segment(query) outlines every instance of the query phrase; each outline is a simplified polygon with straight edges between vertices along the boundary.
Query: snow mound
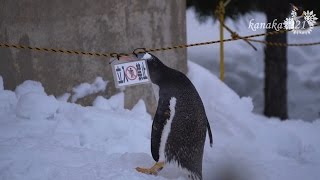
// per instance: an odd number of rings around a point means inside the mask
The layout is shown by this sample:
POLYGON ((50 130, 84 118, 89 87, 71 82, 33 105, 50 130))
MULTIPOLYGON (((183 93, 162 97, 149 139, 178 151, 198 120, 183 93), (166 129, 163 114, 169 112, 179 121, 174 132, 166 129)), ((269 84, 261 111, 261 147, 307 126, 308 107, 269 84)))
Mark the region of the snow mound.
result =
POLYGON ((48 119, 53 118, 59 106, 57 101, 54 97, 36 93, 35 92, 31 92, 21 96, 18 101, 16 111, 17 116, 22 117, 20 118, 32 119, 37 118, 48 119))
POLYGON ((206 102, 206 99, 210 99, 211 103, 207 104, 206 108, 207 107, 213 104, 218 104, 218 103, 224 106, 235 107, 241 111, 250 112, 253 110, 253 105, 251 100, 252 99, 248 97, 240 98, 237 94, 218 78, 217 77, 212 75, 210 72, 199 65, 191 62, 189 62, 189 70, 188 75, 191 79, 197 90, 204 101, 206 102), (213 99, 214 101, 211 100, 213 99))
POLYGON ((46 94, 42 85, 40 82, 38 82, 30 80, 26 80, 21 84, 16 87, 15 92, 16 95, 18 99, 22 96, 29 93, 34 92, 34 93, 46 95, 46 94))
POLYGON ((115 95, 108 99, 103 98, 105 97, 99 96, 94 100, 93 105, 95 107, 107 110, 116 110, 123 109, 124 107, 124 93, 119 93, 115 95))
MULTIPOLYGON (((7 180, 23 180, 27 179, 92 180, 108 179, 123 180, 129 179, 138 180, 182 180, 187 179, 183 172, 167 166, 156 176, 147 175, 136 172, 135 167, 151 167, 154 162, 150 150, 150 137, 152 125, 152 118, 146 111, 145 103, 141 100, 134 106, 132 110, 124 109, 124 94, 120 93, 107 99, 98 96, 91 107, 85 107, 72 103, 57 100, 41 91, 39 84, 34 86, 36 91, 31 90, 20 97, 18 101, 13 92, 9 91, 0 91, 0 179, 7 180)), ((219 180, 234 177, 240 180, 284 180, 317 179, 320 175, 320 143, 318 138, 320 130, 320 120, 309 123, 298 120, 287 121, 283 122, 277 119, 270 119, 252 113, 253 105, 250 97, 240 98, 237 94, 207 70, 189 61, 189 77, 197 89, 204 103, 209 122, 212 128, 214 144, 210 149, 209 138, 206 143, 203 161, 203 172, 204 180, 219 180)))
POLYGON ((64 93, 64 94, 58 97, 57 98, 58 101, 64 102, 68 102, 68 101, 71 96, 71 94, 69 93, 64 93))
POLYGON ((91 84, 87 83, 83 83, 77 86, 72 90, 74 94, 72 96, 71 102, 75 102, 79 99, 89 95, 104 91, 105 91, 108 81, 104 81, 101 77, 97 77, 93 83, 91 84))
POLYGON ((131 111, 134 112, 139 113, 143 112, 147 112, 146 106, 143 100, 140 99, 137 103, 132 109, 131 111))
POLYGON ((11 91, 4 90, 0 90, 0 113, 6 113, 14 111, 17 103, 17 99, 15 93, 11 91))

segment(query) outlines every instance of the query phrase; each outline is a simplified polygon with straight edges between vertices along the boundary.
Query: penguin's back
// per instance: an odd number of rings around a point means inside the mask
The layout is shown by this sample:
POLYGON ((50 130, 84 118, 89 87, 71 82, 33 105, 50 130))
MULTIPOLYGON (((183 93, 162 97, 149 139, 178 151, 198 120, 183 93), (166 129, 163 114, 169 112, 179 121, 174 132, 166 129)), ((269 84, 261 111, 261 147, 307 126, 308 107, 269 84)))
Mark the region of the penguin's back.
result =
POLYGON ((202 162, 204 145, 208 123, 204 107, 201 99, 196 89, 189 79, 182 73, 172 69, 166 82, 167 83, 160 86, 159 98, 171 99, 175 97, 174 117, 173 115, 170 129, 165 148, 166 161, 175 163, 191 172, 195 177, 202 178, 202 162))

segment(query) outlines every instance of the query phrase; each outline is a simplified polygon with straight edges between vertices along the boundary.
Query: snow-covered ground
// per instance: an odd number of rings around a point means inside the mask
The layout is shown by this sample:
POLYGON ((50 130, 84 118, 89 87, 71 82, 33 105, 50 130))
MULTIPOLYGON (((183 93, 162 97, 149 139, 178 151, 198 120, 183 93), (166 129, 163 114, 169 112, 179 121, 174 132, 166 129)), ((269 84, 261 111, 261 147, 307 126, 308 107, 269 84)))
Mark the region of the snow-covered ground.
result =
MULTIPOLYGON (((320 117, 320 60, 320 50, 319 46, 310 46, 306 47, 288 47, 288 108, 290 118, 296 118, 306 120, 312 120, 320 117)), ((264 63, 264 45, 258 43, 254 43, 258 50, 257 52, 242 40, 225 43, 225 82, 241 96, 249 96, 253 98, 254 107, 254 111, 259 113, 263 112, 264 63)), ((215 40, 219 40, 219 24, 216 20, 214 23, 211 19, 203 23, 199 23, 193 10, 191 9, 187 11, 187 33, 188 43, 201 42, 215 40)), ((219 76, 219 44, 210 45, 188 48, 188 55, 189 59, 205 67, 215 74, 219 76)), ((240 35, 244 36, 253 34, 264 33, 266 30, 260 29, 254 31, 249 28, 249 22, 252 18, 256 22, 266 22, 265 15, 260 13, 251 13, 240 18, 235 22, 229 19, 226 20, 226 24, 240 35)), ((288 43, 301 43, 316 42, 320 41, 320 26, 313 29, 310 35, 298 35, 291 33, 288 34, 288 43)), ((225 30, 225 38, 230 38, 230 34, 225 30)), ((263 36, 256 39, 264 40, 263 36)))
MULTIPOLYGON (((124 95, 120 93, 108 99, 98 96, 92 107, 85 107, 64 101, 65 97, 58 100, 53 96, 47 95, 39 82, 27 81, 17 87, 15 91, 3 90, 2 81, 0 77, 0 180, 113 180, 186 179, 181 172, 166 167, 158 176, 143 175, 133 169, 138 166, 148 167, 154 163, 150 151, 150 135, 152 119, 148 113, 142 100, 131 110, 123 109, 124 95)), ((234 176, 243 180, 318 180, 320 175, 320 143, 319 139, 320 125, 320 120, 316 120, 312 123, 299 120, 294 120, 282 122, 276 119, 268 119, 262 116, 252 113, 253 105, 250 98, 240 98, 236 93, 205 69, 189 61, 189 76, 202 97, 213 133, 214 141, 213 149, 209 147, 208 138, 206 144, 203 165, 204 180, 221 180, 227 177, 234 176)))

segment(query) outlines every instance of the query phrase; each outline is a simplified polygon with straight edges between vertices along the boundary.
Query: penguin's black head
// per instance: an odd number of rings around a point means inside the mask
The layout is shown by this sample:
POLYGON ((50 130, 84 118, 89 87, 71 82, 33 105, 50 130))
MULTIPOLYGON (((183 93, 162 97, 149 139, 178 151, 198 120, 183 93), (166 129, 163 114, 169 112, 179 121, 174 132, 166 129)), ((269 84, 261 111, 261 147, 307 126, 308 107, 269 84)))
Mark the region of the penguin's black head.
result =
POLYGON ((168 67, 161 62, 157 57, 149 53, 140 53, 136 55, 138 56, 138 58, 146 61, 148 66, 150 76, 151 80, 154 84, 158 84, 161 79, 165 73, 166 69, 168 69, 168 67))

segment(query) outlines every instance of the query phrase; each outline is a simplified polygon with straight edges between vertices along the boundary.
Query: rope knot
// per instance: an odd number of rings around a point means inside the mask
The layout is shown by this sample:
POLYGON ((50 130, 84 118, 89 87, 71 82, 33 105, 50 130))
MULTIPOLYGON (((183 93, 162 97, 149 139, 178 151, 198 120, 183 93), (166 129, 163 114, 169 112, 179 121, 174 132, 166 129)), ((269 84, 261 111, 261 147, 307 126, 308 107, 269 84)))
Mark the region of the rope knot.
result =
POLYGON ((232 32, 231 34, 231 38, 234 40, 236 40, 240 39, 240 37, 236 32, 232 32))

